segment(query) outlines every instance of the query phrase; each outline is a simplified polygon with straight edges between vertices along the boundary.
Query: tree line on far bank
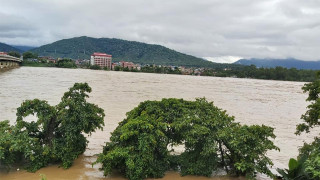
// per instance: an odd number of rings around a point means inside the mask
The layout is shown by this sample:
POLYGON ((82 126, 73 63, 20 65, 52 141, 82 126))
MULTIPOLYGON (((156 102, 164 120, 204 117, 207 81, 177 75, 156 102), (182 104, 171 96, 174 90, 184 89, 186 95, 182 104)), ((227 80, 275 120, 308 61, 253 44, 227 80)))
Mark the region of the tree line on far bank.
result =
MULTIPOLYGON (((310 82, 316 80, 316 70, 302 70, 304 69, 299 70, 295 68, 290 68, 290 69, 282 67, 268 68, 258 68, 254 65, 249 66, 245 66, 234 68, 235 69, 219 68, 214 69, 208 68, 198 68, 197 72, 193 69, 190 75, 210 76, 219 77, 225 77, 246 78, 257 79, 272 80, 295 81, 306 82, 310 82), (201 71, 201 73, 198 72, 201 71)), ((116 71, 120 71, 141 72, 149 73, 170 74, 186 74, 177 67, 173 69, 170 67, 148 66, 144 66, 139 70, 135 69, 131 69, 119 67, 114 70, 116 71)), ((96 69, 101 69, 100 67, 96 69)))
POLYGON ((258 79, 273 80, 295 81, 307 82, 311 82, 315 80, 316 78, 316 70, 308 70, 292 68, 277 67, 273 68, 259 68, 254 65, 249 65, 251 66, 243 66, 238 68, 232 69, 206 69, 202 75, 205 76, 229 77, 246 78, 258 79))

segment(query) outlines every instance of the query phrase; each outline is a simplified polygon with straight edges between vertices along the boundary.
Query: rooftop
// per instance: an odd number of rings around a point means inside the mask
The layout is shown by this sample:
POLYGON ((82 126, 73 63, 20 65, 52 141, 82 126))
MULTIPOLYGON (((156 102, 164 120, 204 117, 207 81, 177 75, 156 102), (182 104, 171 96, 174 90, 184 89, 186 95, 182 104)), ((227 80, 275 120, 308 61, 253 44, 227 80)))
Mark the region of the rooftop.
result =
POLYGON ((111 57, 113 56, 105 53, 95 52, 90 56, 100 56, 107 57, 111 57))

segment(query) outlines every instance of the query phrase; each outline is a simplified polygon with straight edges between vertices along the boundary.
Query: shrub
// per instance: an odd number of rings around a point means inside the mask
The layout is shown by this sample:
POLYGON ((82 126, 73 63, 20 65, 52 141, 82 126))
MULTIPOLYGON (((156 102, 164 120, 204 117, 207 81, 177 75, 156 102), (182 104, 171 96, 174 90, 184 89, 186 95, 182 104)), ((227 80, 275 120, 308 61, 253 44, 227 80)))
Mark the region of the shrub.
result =
POLYGON ((13 163, 20 162, 24 162, 27 170, 33 172, 41 168, 46 166, 50 163, 61 163, 63 168, 69 168, 77 157, 84 152, 87 144, 87 140, 83 133, 90 134, 98 128, 102 129, 104 122, 104 110, 95 105, 87 102, 85 98, 89 97, 86 92, 92 92, 87 83, 75 83, 75 85, 66 92, 57 106, 51 106, 45 101, 37 99, 24 101, 21 106, 17 109, 17 121, 15 126, 10 126, 7 120, 0 123, 0 163, 10 167, 13 163), (33 115, 37 117, 36 121, 27 122, 23 119, 29 115, 33 115))
POLYGON ((209 176, 219 167, 223 167, 230 173, 238 175, 245 175, 250 178, 254 179, 256 172, 265 173, 273 178, 273 175, 267 167, 273 165, 270 159, 265 156, 266 150, 278 149, 269 138, 275 138, 272 128, 265 126, 243 126, 234 122, 234 118, 229 116, 223 111, 204 99, 198 99, 195 101, 186 101, 182 99, 177 99, 171 98, 160 101, 147 101, 140 103, 140 105, 127 113, 127 118, 120 122, 118 127, 112 133, 111 142, 107 142, 102 153, 98 157, 96 163, 102 163, 102 167, 105 175, 110 174, 114 168, 118 170, 130 179, 158 178, 164 176, 164 173, 170 169, 180 169, 182 175, 198 175, 209 176), (174 145, 185 145, 185 151, 178 155, 172 155, 169 147, 174 145))

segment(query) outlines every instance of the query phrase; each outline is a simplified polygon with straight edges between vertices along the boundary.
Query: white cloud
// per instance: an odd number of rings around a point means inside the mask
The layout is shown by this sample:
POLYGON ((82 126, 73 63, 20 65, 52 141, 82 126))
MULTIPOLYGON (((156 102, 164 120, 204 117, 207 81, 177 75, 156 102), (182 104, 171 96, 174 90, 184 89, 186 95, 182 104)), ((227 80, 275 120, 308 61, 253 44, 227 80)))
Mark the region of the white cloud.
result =
POLYGON ((233 63, 240 59, 244 58, 243 57, 233 56, 221 56, 217 57, 202 57, 205 59, 212 62, 221 63, 233 63))
POLYGON ((189 0, 117 0, 76 0, 11 0, 1 2, 0 11, 0 41, 10 44, 31 45, 41 45, 65 38, 80 36, 119 38, 163 45, 175 50, 200 57, 238 56, 248 58, 252 57, 261 58, 283 58, 290 57, 308 60, 320 60, 320 28, 320 0, 303 1, 299 0, 224 0, 203 0, 199 1, 189 0))

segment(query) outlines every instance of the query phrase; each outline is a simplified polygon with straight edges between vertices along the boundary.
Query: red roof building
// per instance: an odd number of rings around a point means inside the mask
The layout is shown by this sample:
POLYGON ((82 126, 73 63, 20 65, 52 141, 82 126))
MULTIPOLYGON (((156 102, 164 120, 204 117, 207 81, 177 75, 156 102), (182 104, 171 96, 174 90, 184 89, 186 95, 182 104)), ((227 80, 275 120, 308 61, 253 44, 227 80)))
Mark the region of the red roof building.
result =
POLYGON ((104 67, 108 67, 106 68, 111 69, 112 57, 113 56, 105 53, 102 53, 94 52, 91 56, 90 64, 93 65, 97 65, 103 68, 104 67))
POLYGON ((128 68, 130 70, 137 67, 136 66, 133 62, 129 62, 121 61, 119 62, 121 67, 126 68, 128 68))

